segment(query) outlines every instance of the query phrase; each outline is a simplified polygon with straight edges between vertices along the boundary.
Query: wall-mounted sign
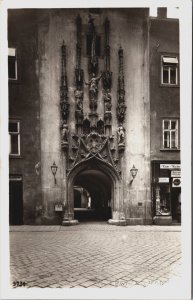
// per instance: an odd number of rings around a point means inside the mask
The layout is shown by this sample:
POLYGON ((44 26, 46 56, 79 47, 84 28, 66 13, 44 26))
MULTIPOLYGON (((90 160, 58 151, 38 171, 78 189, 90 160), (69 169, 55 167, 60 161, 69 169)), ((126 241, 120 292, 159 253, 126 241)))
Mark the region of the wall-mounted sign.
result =
POLYGON ((172 169, 170 170, 175 169, 181 169, 181 164, 160 164, 160 169, 172 169))
POLYGON ((172 187, 181 187, 181 178, 173 178, 172 185, 172 187))
POLYGON ((181 177, 181 171, 179 170, 172 170, 171 173, 171 177, 181 177))
POLYGON ((159 183, 169 183, 169 178, 167 177, 159 177, 158 180, 159 183))
POLYGON ((60 205, 61 204, 56 204, 55 207, 55 211, 63 211, 63 205, 62 204, 60 205))

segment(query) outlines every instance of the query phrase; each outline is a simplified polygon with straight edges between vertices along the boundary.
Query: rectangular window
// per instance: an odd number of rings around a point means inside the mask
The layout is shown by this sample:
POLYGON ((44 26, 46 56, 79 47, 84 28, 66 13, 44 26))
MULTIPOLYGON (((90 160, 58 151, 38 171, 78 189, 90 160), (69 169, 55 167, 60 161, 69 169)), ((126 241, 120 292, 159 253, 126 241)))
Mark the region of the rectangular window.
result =
POLYGON ((19 156, 20 154, 20 122, 18 121, 9 121, 9 137, 10 143, 9 154, 15 156, 19 156))
POLYGON ((178 120, 174 119, 176 120, 172 119, 174 120, 163 120, 162 129, 163 127, 163 149, 178 149, 178 120))
POLYGON ((16 53, 16 49, 14 48, 9 48, 8 51, 8 78, 11 80, 17 80, 17 64, 16 53))
POLYGON ((177 85, 178 83, 178 59, 175 55, 175 57, 166 56, 162 56, 161 61, 161 82, 162 84, 171 85, 177 85))

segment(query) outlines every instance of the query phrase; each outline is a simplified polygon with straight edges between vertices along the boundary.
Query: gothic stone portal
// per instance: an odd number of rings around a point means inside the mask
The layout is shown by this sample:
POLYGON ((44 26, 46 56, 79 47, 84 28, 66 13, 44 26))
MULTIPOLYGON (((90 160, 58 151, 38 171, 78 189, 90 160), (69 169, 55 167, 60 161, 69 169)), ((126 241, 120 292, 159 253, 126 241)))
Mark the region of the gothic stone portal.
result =
POLYGON ((73 168, 68 175, 67 180, 67 189, 66 214, 65 212, 66 218, 70 221, 76 218, 81 221, 82 220, 107 220, 120 211, 121 194, 120 191, 120 180, 110 164, 101 161, 94 156, 86 161, 82 162, 73 168), (81 205, 80 195, 81 191, 83 196, 83 204, 81 205), (85 201, 85 196, 86 196, 89 201, 85 201))

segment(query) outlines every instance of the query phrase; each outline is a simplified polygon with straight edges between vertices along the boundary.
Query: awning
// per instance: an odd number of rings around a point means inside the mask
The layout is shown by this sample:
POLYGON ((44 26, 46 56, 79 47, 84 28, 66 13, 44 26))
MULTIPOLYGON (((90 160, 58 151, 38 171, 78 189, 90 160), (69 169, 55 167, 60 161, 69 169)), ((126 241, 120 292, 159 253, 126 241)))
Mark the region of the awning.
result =
POLYGON ((164 63, 173 64, 178 64, 178 58, 176 57, 163 57, 163 61, 164 63))

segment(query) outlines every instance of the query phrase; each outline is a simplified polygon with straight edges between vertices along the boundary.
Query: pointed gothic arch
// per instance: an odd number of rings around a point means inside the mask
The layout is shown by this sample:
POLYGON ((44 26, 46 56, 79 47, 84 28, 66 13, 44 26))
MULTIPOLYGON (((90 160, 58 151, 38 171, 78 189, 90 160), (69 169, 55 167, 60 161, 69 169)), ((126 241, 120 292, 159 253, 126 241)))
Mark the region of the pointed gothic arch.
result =
POLYGON ((111 193, 111 211, 112 209, 111 215, 115 211, 119 211, 119 202, 121 201, 122 197, 120 182, 120 179, 118 174, 111 164, 108 163, 102 160, 96 156, 93 156, 77 164, 69 173, 67 177, 67 182, 66 197, 68 210, 68 214, 72 216, 73 219, 74 217, 74 190, 73 188, 75 183, 81 174, 86 173, 84 172, 90 173, 90 176, 96 176, 96 178, 101 174, 105 179, 106 177, 106 181, 110 187, 111 193), (119 201, 116 200, 119 199, 119 201))

